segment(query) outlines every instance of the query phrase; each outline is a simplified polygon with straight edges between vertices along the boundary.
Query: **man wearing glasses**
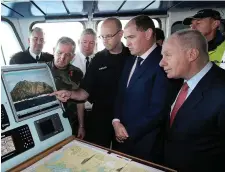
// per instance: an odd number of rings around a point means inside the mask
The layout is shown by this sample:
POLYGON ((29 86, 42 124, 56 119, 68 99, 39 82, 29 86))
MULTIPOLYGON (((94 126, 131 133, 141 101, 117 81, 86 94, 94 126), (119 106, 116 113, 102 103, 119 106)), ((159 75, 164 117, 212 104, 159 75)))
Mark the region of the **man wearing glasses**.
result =
POLYGON ((29 36, 28 43, 29 41, 29 47, 26 51, 22 52, 19 52, 12 56, 9 63, 12 64, 26 64, 30 63, 47 62, 52 61, 53 56, 47 53, 43 53, 42 51, 44 43, 44 34, 42 29, 37 27, 36 27, 30 31, 29 36))
POLYGON ((79 100, 88 98, 89 102, 93 103, 92 113, 89 118, 85 127, 86 131, 86 136, 85 140, 105 147, 109 148, 112 141, 114 137, 114 133, 112 125, 114 103, 117 92, 118 82, 122 72, 126 58, 130 56, 129 50, 122 44, 121 39, 123 35, 122 26, 121 22, 116 18, 107 18, 103 23, 101 27, 100 34, 100 38, 102 39, 105 49, 97 53, 90 64, 83 81, 81 84, 81 88, 77 91, 70 92, 65 90, 56 92, 51 95, 56 95, 59 100, 63 101, 67 101, 71 99, 79 100))
POLYGON ((122 44, 121 39, 123 35, 122 26, 121 22, 116 18, 107 18, 102 24, 99 37, 103 42, 105 49, 97 53, 93 59, 89 67, 85 77, 80 87, 89 93, 89 99, 93 104, 92 114, 89 116, 86 127, 87 134, 86 140, 93 143, 109 148, 113 137, 113 128, 111 122, 113 118, 113 113, 114 101, 117 90, 118 81, 121 74, 126 59, 130 54, 128 49, 122 44))
MULTIPOLYGON (((78 68, 70 64, 70 62, 73 58, 76 47, 75 43, 71 38, 65 37, 61 37, 58 41, 55 48, 54 49, 54 60, 51 62, 47 63, 51 71, 54 78, 57 90, 61 90, 63 89, 72 91, 73 90, 77 90, 79 87, 80 82, 83 76, 83 75, 82 71, 78 68)), ((82 107, 82 103, 84 102, 76 102, 73 100, 71 100, 65 103, 64 104, 65 110, 64 116, 68 118, 72 129, 73 135, 75 135, 81 139, 83 139, 85 134, 83 120, 84 113, 82 107)))

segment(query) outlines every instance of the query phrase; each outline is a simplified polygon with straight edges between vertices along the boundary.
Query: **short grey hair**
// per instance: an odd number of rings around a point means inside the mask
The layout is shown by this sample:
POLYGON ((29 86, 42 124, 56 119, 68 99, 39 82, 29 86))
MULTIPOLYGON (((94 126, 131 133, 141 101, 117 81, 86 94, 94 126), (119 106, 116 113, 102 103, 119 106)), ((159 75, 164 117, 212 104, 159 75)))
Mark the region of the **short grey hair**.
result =
POLYGON ((198 50, 200 54, 200 56, 209 57, 208 54, 208 44, 207 40, 202 34, 200 31, 191 29, 182 29, 184 30, 180 30, 174 33, 175 37, 176 35, 181 44, 185 48, 194 48, 198 50))
POLYGON ((81 37, 85 35, 93 35, 95 39, 97 38, 96 33, 92 28, 88 28, 84 30, 83 30, 81 34, 81 37))
POLYGON ((29 33, 29 37, 30 36, 35 32, 42 32, 44 35, 43 29, 38 27, 34 27, 36 28, 31 29, 29 33))
POLYGON ((57 41, 56 46, 56 47, 60 44, 72 45, 73 47, 73 54, 74 52, 75 54, 76 44, 71 38, 67 37, 62 37, 57 41))

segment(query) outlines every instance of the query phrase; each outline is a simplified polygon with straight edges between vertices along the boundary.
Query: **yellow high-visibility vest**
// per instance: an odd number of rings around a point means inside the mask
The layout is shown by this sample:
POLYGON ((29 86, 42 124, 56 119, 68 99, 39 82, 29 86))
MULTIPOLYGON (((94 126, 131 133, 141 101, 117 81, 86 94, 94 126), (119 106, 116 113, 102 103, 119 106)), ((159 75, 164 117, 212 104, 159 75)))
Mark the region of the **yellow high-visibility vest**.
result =
POLYGON ((210 61, 212 61, 219 66, 224 63, 225 63, 225 59, 223 59, 223 56, 225 52, 225 41, 224 41, 219 45, 218 44, 217 48, 211 51, 209 51, 210 61))

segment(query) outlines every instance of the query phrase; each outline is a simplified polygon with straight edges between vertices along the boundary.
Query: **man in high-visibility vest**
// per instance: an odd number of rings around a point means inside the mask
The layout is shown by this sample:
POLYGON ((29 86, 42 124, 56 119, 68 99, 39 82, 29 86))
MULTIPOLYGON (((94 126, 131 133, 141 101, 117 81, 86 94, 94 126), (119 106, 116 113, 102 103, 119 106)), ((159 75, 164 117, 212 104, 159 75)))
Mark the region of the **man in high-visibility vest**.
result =
POLYGON ((201 32, 206 38, 208 42, 208 49, 211 62, 212 61, 219 66, 225 69, 225 59, 224 55, 225 51, 225 38, 220 31, 219 28, 221 20, 221 16, 219 12, 215 10, 209 9, 205 9, 198 11, 194 16, 184 19, 183 24, 186 25, 190 25, 192 29, 195 29, 201 32))

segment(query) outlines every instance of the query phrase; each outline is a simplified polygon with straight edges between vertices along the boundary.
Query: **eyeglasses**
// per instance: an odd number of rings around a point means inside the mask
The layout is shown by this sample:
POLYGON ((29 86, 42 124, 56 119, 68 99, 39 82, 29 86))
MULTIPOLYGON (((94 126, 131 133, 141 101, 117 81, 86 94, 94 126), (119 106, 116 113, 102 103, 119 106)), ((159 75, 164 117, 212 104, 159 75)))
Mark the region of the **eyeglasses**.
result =
POLYGON ((118 34, 121 30, 118 30, 115 34, 111 34, 103 36, 101 35, 98 37, 103 40, 103 39, 110 40, 111 39, 118 34))

